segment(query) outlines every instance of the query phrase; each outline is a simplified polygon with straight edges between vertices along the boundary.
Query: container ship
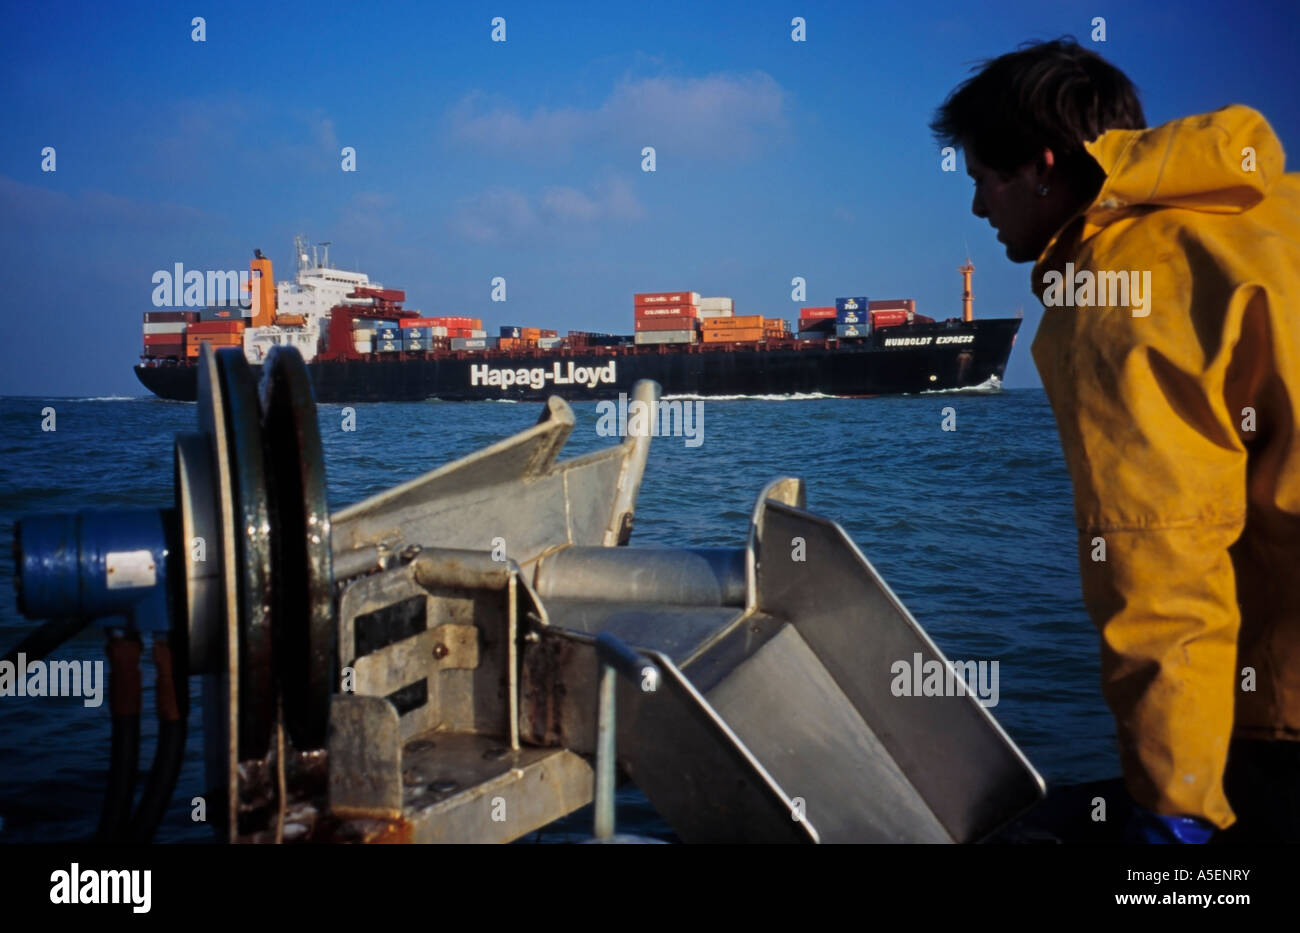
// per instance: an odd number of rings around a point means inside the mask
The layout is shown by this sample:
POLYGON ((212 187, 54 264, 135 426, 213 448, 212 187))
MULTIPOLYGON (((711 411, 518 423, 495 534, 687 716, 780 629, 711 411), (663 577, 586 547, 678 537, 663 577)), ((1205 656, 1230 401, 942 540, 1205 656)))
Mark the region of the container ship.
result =
POLYGON ((200 346, 240 347, 255 371, 275 345, 296 346, 307 363, 317 402, 334 403, 425 400, 541 400, 555 393, 570 401, 616 399, 643 378, 657 381, 666 397, 809 396, 865 397, 942 390, 998 387, 1021 322, 1019 318, 973 320, 970 261, 959 268, 963 282, 963 315, 941 321, 916 313, 914 299, 836 298, 833 305, 802 308, 796 328, 784 319, 737 313, 734 300, 686 290, 635 293, 631 335, 507 326, 491 338, 478 317, 428 316, 404 307, 406 293, 372 282, 365 274, 330 267, 327 242, 310 248, 301 236, 294 241, 298 267, 295 281, 275 283, 271 261, 255 250, 245 295, 197 310, 160 310, 144 312, 142 360, 134 369, 142 384, 159 398, 195 402, 200 346))

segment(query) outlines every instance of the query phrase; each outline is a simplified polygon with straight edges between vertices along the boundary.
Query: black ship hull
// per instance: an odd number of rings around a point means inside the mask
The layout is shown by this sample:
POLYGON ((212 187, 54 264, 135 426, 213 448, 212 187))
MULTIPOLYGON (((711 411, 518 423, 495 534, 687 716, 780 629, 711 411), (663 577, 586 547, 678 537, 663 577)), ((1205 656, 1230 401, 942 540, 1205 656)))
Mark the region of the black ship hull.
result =
MULTIPOLYGON (((841 341, 835 346, 788 342, 762 347, 665 346, 589 347, 527 351, 472 351, 413 354, 379 354, 359 360, 316 360, 308 365, 318 403, 442 400, 542 400, 556 394, 570 401, 616 399, 643 378, 657 381, 666 396, 750 396, 816 394, 851 397, 900 394, 975 387, 1002 378, 1021 321, 1015 318, 884 327, 862 341, 841 341)), ((197 367, 191 364, 136 365, 135 371, 143 385, 160 398, 191 402, 197 399, 197 367)))

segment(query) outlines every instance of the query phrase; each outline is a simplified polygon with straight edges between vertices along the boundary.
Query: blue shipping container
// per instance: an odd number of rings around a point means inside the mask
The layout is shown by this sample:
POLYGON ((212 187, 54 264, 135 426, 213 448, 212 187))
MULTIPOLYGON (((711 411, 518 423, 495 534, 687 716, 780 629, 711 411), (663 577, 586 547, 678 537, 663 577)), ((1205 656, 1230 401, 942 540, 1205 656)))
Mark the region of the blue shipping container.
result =
POLYGON ((410 327, 402 329, 403 340, 426 340, 429 336, 429 328, 425 327, 410 327))
POLYGON ((520 327, 516 326, 500 326, 499 336, 505 338, 514 338, 516 339, 520 337, 520 327))
POLYGON ((869 323, 869 312, 865 308, 862 310, 856 310, 846 309, 841 311, 837 311, 836 321, 837 325, 864 325, 869 323))
POLYGON ((403 349, 401 340, 382 339, 375 342, 374 345, 376 352, 398 352, 403 349))
POLYGON ((868 337, 870 330, 868 326, 856 324, 841 324, 836 326, 836 336, 842 338, 868 337))
POLYGON ((400 342, 402 338, 402 332, 400 327, 393 325, 383 325, 376 327, 375 337, 381 340, 395 340, 400 342))
POLYGON ((864 297, 851 297, 847 298, 835 298, 835 305, 837 312, 842 312, 847 310, 856 311, 860 311, 865 314, 868 310, 868 298, 864 297))
POLYGON ((815 331, 798 331, 797 338, 801 340, 826 340, 829 333, 825 330, 817 330, 815 331))

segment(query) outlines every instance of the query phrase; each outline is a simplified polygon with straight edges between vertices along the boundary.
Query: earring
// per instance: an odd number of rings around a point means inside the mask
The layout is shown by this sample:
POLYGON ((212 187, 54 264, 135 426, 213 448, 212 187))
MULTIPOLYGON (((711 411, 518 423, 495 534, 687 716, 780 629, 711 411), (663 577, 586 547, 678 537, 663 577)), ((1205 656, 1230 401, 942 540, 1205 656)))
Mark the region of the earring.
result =
POLYGON ((1045 197, 1049 192, 1049 187, 1046 185, 1040 185, 1037 192, 1040 197, 1045 197))

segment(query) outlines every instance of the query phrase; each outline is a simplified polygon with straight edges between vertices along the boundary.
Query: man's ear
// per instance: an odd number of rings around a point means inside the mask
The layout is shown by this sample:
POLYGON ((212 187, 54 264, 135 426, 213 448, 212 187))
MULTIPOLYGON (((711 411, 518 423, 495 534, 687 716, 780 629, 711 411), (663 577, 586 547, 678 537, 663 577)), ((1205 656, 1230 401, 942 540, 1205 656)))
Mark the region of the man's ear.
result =
POLYGON ((1055 179, 1055 170, 1057 166, 1057 159, 1051 147, 1044 147, 1035 161, 1034 165, 1037 176, 1037 180, 1039 184, 1051 185, 1055 179))

